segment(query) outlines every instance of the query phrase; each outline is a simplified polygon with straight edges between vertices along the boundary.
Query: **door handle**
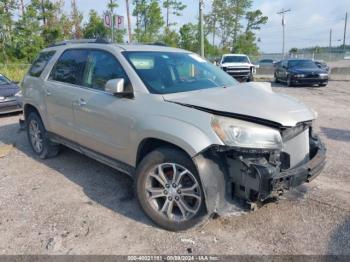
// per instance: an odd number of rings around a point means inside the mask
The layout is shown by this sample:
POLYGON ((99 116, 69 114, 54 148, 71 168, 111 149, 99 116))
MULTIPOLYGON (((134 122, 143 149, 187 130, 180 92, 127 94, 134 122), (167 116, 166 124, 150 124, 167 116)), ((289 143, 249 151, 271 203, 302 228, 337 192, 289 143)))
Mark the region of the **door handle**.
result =
POLYGON ((51 94, 50 90, 48 89, 45 90, 45 95, 48 96, 52 95, 51 94))
POLYGON ((85 100, 83 99, 79 99, 78 101, 78 105, 81 107, 85 106, 87 104, 85 100))

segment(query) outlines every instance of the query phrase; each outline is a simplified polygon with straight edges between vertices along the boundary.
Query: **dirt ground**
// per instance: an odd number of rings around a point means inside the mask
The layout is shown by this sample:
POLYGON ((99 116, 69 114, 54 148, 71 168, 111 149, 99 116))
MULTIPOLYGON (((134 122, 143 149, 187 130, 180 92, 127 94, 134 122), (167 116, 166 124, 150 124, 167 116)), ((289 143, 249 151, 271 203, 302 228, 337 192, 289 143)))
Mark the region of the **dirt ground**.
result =
POLYGON ((230 254, 350 254, 350 82, 331 82, 327 88, 290 88, 273 86, 276 91, 297 97, 320 114, 315 128, 328 147, 328 162, 324 171, 315 181, 288 194, 279 201, 268 204, 256 211, 240 215, 234 214, 209 221, 201 227, 182 233, 175 233, 164 231, 153 224, 140 209, 132 192, 132 181, 127 177, 108 167, 68 149, 64 149, 58 157, 44 161, 40 160, 33 155, 24 132, 19 132, 18 115, 8 115, 0 118, 0 189, 0 254, 178 254, 211 254, 215 255, 230 254), (3 145, 15 145, 12 149, 3 145))

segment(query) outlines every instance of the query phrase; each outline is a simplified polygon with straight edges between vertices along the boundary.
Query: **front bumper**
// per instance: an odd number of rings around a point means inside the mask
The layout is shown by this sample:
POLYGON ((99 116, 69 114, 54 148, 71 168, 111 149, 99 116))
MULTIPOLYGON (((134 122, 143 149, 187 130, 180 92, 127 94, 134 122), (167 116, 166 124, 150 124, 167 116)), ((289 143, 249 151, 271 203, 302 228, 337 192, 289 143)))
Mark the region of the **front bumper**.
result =
POLYGON ((293 75, 292 79, 292 83, 295 84, 305 85, 308 84, 312 85, 321 84, 327 84, 329 80, 328 81, 328 77, 326 78, 317 77, 313 78, 309 78, 305 77, 306 78, 302 78, 294 77, 293 75))
POLYGON ((288 170, 282 170, 281 165, 269 162, 269 153, 252 151, 244 153, 227 148, 219 147, 212 147, 193 158, 196 165, 200 176, 206 200, 207 209, 209 213, 224 214, 232 205, 236 204, 238 199, 250 203, 262 202, 270 198, 278 196, 285 192, 302 184, 311 181, 319 175, 325 166, 326 160, 326 149, 323 143, 315 135, 310 138, 310 161, 304 164, 288 170))
POLYGON ((9 97, 2 100, 0 100, 0 114, 5 114, 14 112, 18 112, 22 111, 22 99, 19 97, 9 97))

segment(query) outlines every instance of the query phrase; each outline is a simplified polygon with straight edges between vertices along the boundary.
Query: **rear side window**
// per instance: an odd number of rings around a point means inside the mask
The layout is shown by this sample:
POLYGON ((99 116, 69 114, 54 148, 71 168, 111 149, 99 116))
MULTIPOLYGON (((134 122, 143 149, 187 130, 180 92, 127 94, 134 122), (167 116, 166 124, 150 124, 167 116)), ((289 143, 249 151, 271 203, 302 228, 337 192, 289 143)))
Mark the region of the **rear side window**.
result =
POLYGON ((43 71, 48 63, 54 55, 55 53, 55 51, 51 51, 47 52, 43 52, 39 54, 39 55, 33 63, 29 71, 29 75, 35 77, 40 77, 43 71))
POLYGON ((61 56, 58 60, 51 73, 49 79, 61 82, 77 85, 82 85, 83 76, 87 61, 88 55, 88 50, 66 50, 61 56))

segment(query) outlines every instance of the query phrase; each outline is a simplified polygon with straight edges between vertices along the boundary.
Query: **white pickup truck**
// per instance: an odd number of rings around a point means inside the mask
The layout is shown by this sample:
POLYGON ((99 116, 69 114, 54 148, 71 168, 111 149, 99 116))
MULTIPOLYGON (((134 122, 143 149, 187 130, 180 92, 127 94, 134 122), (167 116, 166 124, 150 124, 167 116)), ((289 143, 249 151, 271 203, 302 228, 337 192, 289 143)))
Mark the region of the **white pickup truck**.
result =
POLYGON ((249 82, 254 80, 254 76, 256 73, 256 65, 252 64, 248 56, 243 54, 225 54, 222 58, 219 66, 220 66, 222 70, 223 70, 238 80, 245 81, 249 82))

